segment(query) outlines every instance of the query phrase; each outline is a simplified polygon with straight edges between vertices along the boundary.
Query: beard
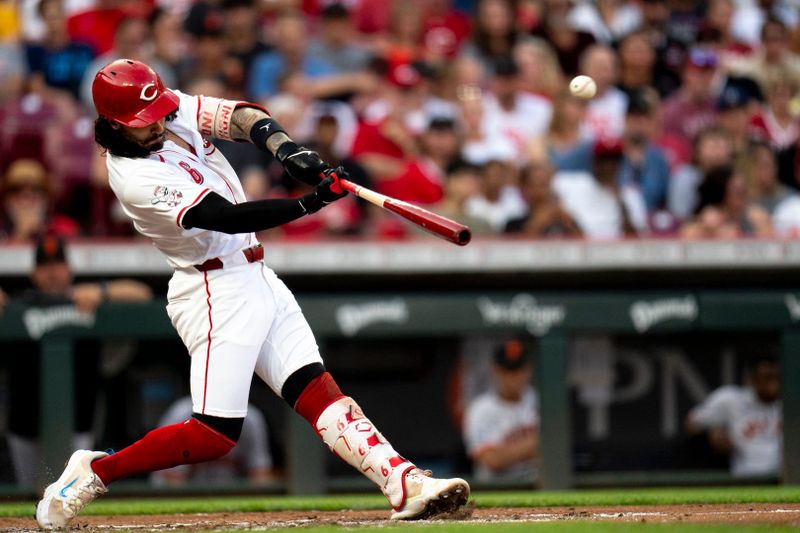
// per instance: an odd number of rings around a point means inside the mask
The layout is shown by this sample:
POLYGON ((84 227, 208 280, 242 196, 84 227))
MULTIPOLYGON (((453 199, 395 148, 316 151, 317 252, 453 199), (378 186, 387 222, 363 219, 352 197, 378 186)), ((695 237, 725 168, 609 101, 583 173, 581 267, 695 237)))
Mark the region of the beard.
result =
MULTIPOLYGON (((110 153, 115 156, 134 158, 147 158, 150 154, 163 148, 166 137, 166 130, 161 134, 152 136, 144 141, 140 141, 129 137, 120 128, 114 128, 109 120, 104 117, 98 117, 95 122, 95 138, 96 142, 110 153)), ((166 117, 167 123, 175 118, 175 111, 166 117)))

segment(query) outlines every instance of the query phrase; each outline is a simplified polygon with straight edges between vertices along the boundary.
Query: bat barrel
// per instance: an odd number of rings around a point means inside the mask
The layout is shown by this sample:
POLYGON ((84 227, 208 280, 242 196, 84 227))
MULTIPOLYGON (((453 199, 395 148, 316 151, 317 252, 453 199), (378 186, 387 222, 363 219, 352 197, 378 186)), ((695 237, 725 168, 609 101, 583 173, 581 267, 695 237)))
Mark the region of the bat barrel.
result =
POLYGON ((353 183, 344 179, 340 180, 342 188, 371 203, 391 211, 406 219, 432 234, 461 246, 468 244, 472 236, 469 227, 442 216, 406 202, 389 197, 353 183))

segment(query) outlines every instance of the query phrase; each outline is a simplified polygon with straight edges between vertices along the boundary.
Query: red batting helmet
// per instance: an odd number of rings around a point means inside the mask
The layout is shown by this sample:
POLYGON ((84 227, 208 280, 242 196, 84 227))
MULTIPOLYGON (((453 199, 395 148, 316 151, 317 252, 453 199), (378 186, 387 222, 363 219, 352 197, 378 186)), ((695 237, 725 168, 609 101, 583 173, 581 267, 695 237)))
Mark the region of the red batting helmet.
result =
POLYGON ((95 106, 99 115, 131 127, 143 127, 156 122, 175 110, 179 102, 179 97, 166 88, 157 73, 149 66, 141 62, 128 59, 119 59, 103 67, 95 76, 92 87, 92 93, 95 106))

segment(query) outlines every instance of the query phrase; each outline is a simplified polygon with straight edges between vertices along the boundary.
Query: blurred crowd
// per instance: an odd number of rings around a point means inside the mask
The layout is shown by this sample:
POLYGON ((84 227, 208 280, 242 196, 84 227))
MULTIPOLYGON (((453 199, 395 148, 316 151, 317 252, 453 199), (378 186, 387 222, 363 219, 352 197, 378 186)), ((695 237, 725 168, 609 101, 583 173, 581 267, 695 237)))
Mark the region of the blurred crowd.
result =
MULTIPOLYGON (((792 237, 800 232, 800 0, 777 0, 293 0, 0 0, 0 240, 27 240, 45 232, 62 236, 124 236, 134 234, 108 187, 103 155, 93 141, 94 110, 89 87, 98 68, 124 56, 148 62, 173 90, 263 103, 295 139, 318 152, 331 164, 344 166, 353 181, 470 224, 475 235, 600 239, 666 237, 694 239, 750 237, 792 237), (578 73, 594 78, 598 95, 587 101, 570 96, 567 82, 578 73)), ((310 239, 334 235, 389 239, 414 238, 415 229, 350 197, 318 213, 270 231, 263 238, 310 239)), ((304 186, 285 177, 279 164, 250 146, 224 142, 217 144, 236 169, 250 199, 293 196, 304 186)))

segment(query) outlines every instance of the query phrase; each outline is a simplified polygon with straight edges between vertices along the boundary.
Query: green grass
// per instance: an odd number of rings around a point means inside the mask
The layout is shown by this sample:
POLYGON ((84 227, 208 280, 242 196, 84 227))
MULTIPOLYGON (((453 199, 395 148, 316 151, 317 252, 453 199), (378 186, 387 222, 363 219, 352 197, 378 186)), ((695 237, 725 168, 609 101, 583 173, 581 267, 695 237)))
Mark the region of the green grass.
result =
MULTIPOLYGON (((769 486, 761 487, 746 487, 622 489, 555 492, 532 491, 528 492, 479 492, 472 495, 477 507, 519 507, 635 505, 648 505, 752 503, 800 503, 800 487, 769 486)), ((224 497, 214 498, 202 497, 158 499, 116 499, 107 497, 92 504, 82 513, 88 515, 120 515, 227 512, 264 512, 286 510, 312 511, 389 509, 385 499, 378 494, 312 497, 267 496, 263 497, 224 497)), ((33 515, 34 502, 0 504, 0 517, 28 517, 33 515)))

